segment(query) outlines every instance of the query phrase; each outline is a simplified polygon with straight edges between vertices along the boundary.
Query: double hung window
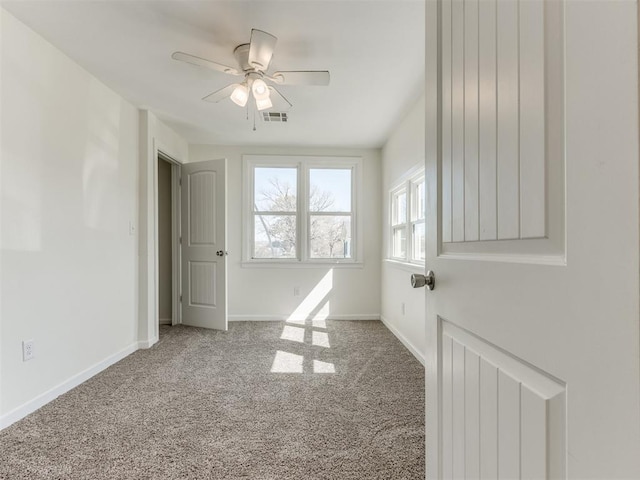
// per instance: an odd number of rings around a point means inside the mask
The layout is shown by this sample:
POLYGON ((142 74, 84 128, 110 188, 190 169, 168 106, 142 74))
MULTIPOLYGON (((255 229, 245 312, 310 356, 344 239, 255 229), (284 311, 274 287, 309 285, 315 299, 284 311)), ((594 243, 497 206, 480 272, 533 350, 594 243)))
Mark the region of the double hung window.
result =
POLYGON ((355 263, 359 257, 357 197, 361 164, 361 158, 257 156, 244 156, 245 198, 245 261, 257 263, 263 262, 278 262, 289 263, 312 262, 355 263))
POLYGON ((390 191, 390 258, 399 261, 414 263, 425 263, 425 188, 424 173, 420 172, 390 191))

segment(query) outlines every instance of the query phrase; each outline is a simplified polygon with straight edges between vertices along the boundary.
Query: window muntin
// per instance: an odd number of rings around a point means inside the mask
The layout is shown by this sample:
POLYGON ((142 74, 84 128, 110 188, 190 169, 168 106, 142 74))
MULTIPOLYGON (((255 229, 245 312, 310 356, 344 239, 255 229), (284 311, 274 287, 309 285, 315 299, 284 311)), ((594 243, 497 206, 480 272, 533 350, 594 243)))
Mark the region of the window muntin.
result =
POLYGON ((257 156, 249 155, 244 157, 245 181, 245 212, 249 215, 245 222, 243 238, 245 260, 252 262, 257 262, 352 263, 359 261, 357 235, 359 229, 356 214, 357 187, 360 181, 360 158, 257 156))
POLYGON ((392 190, 390 194, 390 241, 389 256, 395 260, 413 263, 424 263, 426 256, 425 216, 426 202, 424 173, 419 173, 392 190))

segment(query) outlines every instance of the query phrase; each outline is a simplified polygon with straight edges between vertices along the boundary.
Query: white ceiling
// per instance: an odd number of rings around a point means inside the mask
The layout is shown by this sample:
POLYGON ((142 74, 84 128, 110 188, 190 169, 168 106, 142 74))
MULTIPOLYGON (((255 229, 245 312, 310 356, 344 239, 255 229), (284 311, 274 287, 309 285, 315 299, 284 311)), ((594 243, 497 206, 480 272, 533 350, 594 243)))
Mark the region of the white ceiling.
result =
POLYGON ((384 143, 392 129, 424 90, 424 1, 395 0, 291 1, 267 0, 245 1, 108 1, 22 1, 1 2, 3 7, 133 104, 150 110, 192 143, 208 143, 232 145, 287 145, 377 147, 384 143), (292 104, 288 124, 267 124, 256 118, 257 130, 253 132, 253 119, 246 120, 246 111, 227 100, 217 104, 201 101, 202 97, 238 79, 232 76, 172 60, 171 52, 182 51, 236 67, 233 51, 238 44, 249 42, 251 28, 258 28, 279 37, 270 70, 330 70, 332 83, 327 87, 309 86, 282 86, 278 88, 292 104))

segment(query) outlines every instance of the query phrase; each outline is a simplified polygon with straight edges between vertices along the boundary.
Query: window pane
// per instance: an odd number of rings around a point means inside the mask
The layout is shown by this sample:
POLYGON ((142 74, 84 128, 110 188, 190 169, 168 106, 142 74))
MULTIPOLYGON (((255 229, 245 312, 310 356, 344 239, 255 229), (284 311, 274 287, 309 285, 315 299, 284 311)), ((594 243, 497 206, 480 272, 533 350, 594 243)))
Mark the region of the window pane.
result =
POLYGON ((351 212, 351 169, 310 169, 310 187, 309 210, 312 212, 351 212))
POLYGON ((393 199, 393 210, 392 221, 394 225, 399 224, 406 223, 406 217, 407 199, 406 190, 396 194, 393 199))
POLYGON ((413 225, 413 260, 425 261, 425 223, 419 223, 413 225))
POLYGON ((339 215, 310 215, 310 258, 351 258, 351 216, 339 215))
POLYGON ((406 258, 406 228, 403 227, 394 229, 393 236, 393 257, 400 258, 406 258))
POLYGON ((254 208, 255 211, 290 212, 296 212, 297 184, 297 168, 278 168, 256 167, 254 174, 254 199, 255 203, 254 208))
POLYGON ((253 258, 296 258, 296 215, 265 215, 255 214, 255 228, 254 247, 253 258))
POLYGON ((414 215, 413 219, 416 220, 425 219, 425 185, 424 180, 419 183, 414 185, 414 194, 413 203, 414 215))

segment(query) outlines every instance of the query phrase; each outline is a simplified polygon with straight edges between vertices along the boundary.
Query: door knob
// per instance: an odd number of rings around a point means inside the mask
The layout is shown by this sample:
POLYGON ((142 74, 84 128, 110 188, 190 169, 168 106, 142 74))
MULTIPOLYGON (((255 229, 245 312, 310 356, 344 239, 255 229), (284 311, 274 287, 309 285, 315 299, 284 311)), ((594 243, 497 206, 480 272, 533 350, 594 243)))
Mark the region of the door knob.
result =
POLYGON ((426 275, 418 274, 412 274, 411 279, 411 284, 413 288, 419 288, 425 286, 430 290, 433 290, 435 287, 435 275, 433 271, 429 270, 426 275))
POLYGON ((221 257, 225 255, 225 252, 222 250, 220 250, 216 252, 216 255, 220 257, 221 257))

